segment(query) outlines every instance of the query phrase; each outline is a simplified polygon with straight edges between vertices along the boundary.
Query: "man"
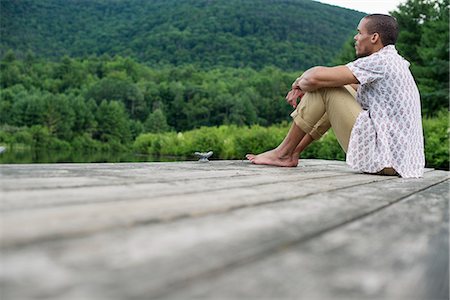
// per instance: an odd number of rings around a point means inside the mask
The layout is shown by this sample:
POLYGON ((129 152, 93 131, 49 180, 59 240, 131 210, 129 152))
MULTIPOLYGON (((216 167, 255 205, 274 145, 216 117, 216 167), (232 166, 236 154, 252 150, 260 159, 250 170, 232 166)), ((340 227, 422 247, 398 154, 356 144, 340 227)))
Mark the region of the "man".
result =
POLYGON ((395 48, 398 32, 398 25, 396 19, 387 15, 374 14, 363 17, 358 26, 358 32, 355 36, 355 48, 358 59, 344 66, 328 67, 315 67, 308 70, 292 84, 292 89, 285 98, 296 110, 291 114, 294 122, 282 143, 275 149, 258 155, 248 154, 247 157, 252 163, 291 167, 297 166, 299 154, 314 140, 319 138, 332 126, 341 147, 347 153, 346 161, 349 166, 360 172, 389 175, 399 175, 405 178, 422 177, 424 167, 424 151, 419 92, 409 69, 409 63, 398 54, 395 48), (297 108, 297 98, 302 99, 297 108))

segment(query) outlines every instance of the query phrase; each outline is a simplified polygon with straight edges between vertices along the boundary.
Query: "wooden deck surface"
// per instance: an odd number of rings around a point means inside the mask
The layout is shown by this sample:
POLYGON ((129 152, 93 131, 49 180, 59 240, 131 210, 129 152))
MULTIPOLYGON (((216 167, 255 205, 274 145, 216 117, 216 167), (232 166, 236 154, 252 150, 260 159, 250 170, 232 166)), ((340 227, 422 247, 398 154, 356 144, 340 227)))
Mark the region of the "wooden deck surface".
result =
POLYGON ((400 299, 449 300, 449 172, 428 169, 423 179, 408 179, 354 173, 342 161, 302 160, 297 168, 281 168, 254 165, 241 161, 153 163, 0 165, 1 199, 1 258, 0 283, 1 299, 96 299, 304 299, 308 300, 355 299, 395 300, 400 299))

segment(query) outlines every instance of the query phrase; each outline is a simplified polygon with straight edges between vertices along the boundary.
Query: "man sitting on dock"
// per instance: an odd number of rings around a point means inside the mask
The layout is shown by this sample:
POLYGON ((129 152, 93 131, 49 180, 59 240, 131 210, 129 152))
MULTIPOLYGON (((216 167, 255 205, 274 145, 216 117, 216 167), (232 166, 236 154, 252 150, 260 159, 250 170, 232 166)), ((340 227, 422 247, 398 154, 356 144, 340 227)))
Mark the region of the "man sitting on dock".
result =
POLYGON ((332 67, 314 67, 304 72, 292 85, 292 89, 285 98, 296 109, 291 115, 294 121, 286 137, 277 148, 258 155, 250 154, 246 156, 252 163, 289 167, 297 167, 299 154, 314 140, 320 138, 331 126, 341 146, 346 153, 346 163, 354 169, 366 173, 390 175, 399 175, 404 178, 422 177, 424 169, 424 150, 420 98, 419 93, 407 61, 397 53, 395 46, 398 34, 398 25, 396 19, 388 15, 374 14, 365 17, 360 21, 355 39, 355 48, 358 59, 345 65, 332 67), (302 99, 297 107, 297 98, 302 99))

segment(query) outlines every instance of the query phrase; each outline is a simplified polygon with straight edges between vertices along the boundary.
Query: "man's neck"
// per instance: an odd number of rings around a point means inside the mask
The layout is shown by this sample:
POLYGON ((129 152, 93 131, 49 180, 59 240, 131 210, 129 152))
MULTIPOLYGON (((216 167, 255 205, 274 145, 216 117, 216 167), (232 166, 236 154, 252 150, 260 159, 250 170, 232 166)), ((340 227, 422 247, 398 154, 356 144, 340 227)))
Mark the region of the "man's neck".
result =
POLYGON ((385 46, 381 44, 378 44, 374 45, 374 48, 372 54, 377 52, 384 48, 385 46))

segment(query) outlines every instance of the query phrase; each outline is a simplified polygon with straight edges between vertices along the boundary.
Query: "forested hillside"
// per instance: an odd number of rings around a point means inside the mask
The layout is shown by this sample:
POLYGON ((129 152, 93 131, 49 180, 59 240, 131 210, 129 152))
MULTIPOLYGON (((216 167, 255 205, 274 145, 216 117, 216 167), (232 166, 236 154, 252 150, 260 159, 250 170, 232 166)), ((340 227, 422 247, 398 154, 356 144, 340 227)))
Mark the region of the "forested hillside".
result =
POLYGON ((303 70, 313 65, 330 63, 348 37, 353 33, 362 13, 307 0, 230 0, 224 1, 202 0, 19 0, 0 0, 0 29, 1 35, 0 54, 4 55, 8 49, 13 49, 19 58, 30 51, 39 57, 46 57, 54 60, 66 55, 73 57, 99 56, 103 54, 127 56, 152 66, 192 64, 207 68, 221 66, 263 68, 271 65, 284 70, 303 70))
MULTIPOLYGON (((283 99, 291 84, 307 67, 317 64, 345 63, 354 59, 353 34, 362 14, 306 0, 239 0, 218 1, 208 0, 0 0, 0 146, 7 146, 7 151, 0 156, 0 162, 75 161, 71 155, 59 158, 60 154, 67 152, 78 154, 108 152, 115 160, 122 153, 133 150, 154 155, 187 155, 193 151, 213 149, 224 158, 241 158, 245 151, 262 152, 277 144, 286 132, 291 108, 283 99), (28 159, 20 159, 21 152, 28 153, 28 159), (43 152, 49 160, 39 159, 43 152)), ((394 12, 400 24, 400 33, 397 49, 411 64, 411 69, 420 89, 424 122, 427 161, 429 166, 448 168, 448 81, 449 67, 448 0, 408 0, 394 12)), ((304 154, 315 158, 342 159, 344 154, 331 134, 304 154)), ((84 158, 76 161, 103 161, 84 158)))

